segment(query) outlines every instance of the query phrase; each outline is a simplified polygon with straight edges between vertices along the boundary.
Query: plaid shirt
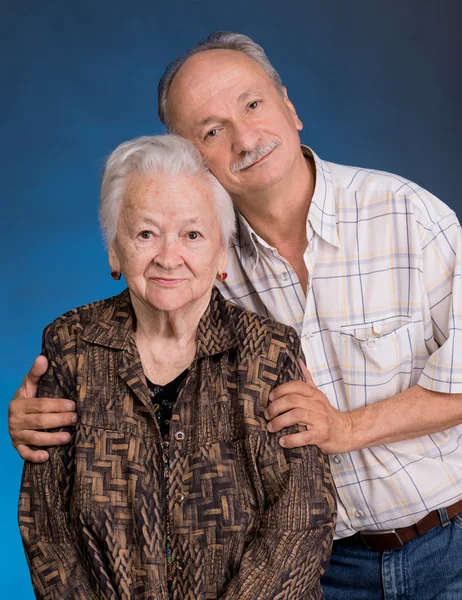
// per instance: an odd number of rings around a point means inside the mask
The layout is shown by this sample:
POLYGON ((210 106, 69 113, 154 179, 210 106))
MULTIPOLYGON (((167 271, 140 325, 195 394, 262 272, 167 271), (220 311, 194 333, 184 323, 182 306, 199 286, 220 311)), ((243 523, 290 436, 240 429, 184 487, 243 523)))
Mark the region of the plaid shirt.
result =
MULTIPOLYGON (((304 256, 309 275, 307 296, 290 264, 253 231, 242 215, 238 215, 238 230, 235 245, 230 248, 227 280, 221 286, 222 293, 236 304, 294 327, 301 338, 307 365, 316 384, 335 407, 343 411, 350 411, 395 395, 416 384, 431 390, 447 393, 462 393, 462 242, 461 229, 454 212, 431 194, 412 182, 392 174, 324 162, 304 146, 304 154, 316 164, 316 185, 306 224, 308 244, 304 256)), ((331 456, 331 465, 339 496, 339 511, 336 537, 350 536, 357 530, 394 528, 412 524, 435 508, 450 505, 462 496, 462 425, 449 430, 419 438, 331 456)))

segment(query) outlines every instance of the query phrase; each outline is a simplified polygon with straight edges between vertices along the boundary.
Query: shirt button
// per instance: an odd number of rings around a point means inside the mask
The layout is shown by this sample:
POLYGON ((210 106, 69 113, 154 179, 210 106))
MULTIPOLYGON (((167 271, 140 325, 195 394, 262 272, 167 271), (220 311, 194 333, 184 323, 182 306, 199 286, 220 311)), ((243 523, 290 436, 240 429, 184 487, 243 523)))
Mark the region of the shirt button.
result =
POLYGON ((354 512, 356 518, 360 519, 364 517, 364 512, 362 510, 358 509, 354 512))
POLYGON ((177 493, 175 496, 175 502, 179 504, 183 502, 184 500, 184 495, 181 493, 177 493))
POLYGON ((376 335, 380 335, 382 332, 383 327, 382 323, 374 323, 373 326, 373 330, 376 335))
POLYGON ((335 455, 333 459, 336 464, 338 464, 342 463, 343 459, 342 456, 338 455, 335 455))
POLYGON ((308 332, 306 335, 307 342, 308 340, 309 342, 313 340, 314 336, 315 335, 311 332, 308 332))
POLYGON ((185 439, 185 433, 182 431, 177 431, 174 436, 177 441, 181 441, 185 439))
POLYGON ((289 276, 287 272, 283 272, 280 276, 281 280, 283 281, 287 281, 289 278, 289 276))
POLYGON ((376 340, 373 338, 369 338, 367 341, 367 345, 369 346, 373 346, 374 345, 376 340))

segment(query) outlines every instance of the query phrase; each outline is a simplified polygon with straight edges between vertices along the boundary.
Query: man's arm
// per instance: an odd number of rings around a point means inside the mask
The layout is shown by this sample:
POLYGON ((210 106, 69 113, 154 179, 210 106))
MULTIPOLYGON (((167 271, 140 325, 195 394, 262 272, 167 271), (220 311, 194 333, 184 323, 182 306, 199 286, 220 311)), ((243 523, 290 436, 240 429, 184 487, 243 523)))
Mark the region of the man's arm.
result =
POLYGON ((49 457, 49 453, 45 450, 34 450, 29 446, 55 446, 69 443, 71 438, 68 432, 45 432, 41 430, 70 426, 75 424, 78 418, 75 412, 75 403, 70 400, 58 398, 36 398, 39 383, 41 378, 47 370, 48 362, 44 356, 38 356, 22 384, 16 392, 9 406, 9 431, 13 445, 23 459, 35 463, 45 462, 49 457))
POLYGON ((274 402, 267 408, 266 417, 270 419, 269 430, 275 432, 295 423, 305 424, 310 431, 283 438, 282 444, 291 447, 301 444, 315 444, 326 453, 335 454, 408 439, 443 431, 462 423, 462 231, 456 217, 451 211, 447 210, 438 222, 429 222, 421 230, 422 273, 424 290, 433 326, 434 345, 439 347, 430 355, 417 384, 394 396, 350 412, 341 412, 331 406, 327 398, 315 385, 308 371, 304 369, 307 383, 299 382, 287 383, 274 391, 274 402))
POLYGON ((271 420, 268 426, 269 431, 277 432, 296 423, 305 424, 308 430, 282 437, 280 444, 288 448, 314 444, 327 454, 336 454, 409 439, 442 431, 462 423, 462 394, 449 394, 430 391, 420 386, 416 385, 389 399, 349 412, 342 412, 334 408, 326 397, 314 384, 309 373, 303 365, 306 382, 291 382, 281 385, 272 392, 274 399, 265 412, 266 417, 271 420))

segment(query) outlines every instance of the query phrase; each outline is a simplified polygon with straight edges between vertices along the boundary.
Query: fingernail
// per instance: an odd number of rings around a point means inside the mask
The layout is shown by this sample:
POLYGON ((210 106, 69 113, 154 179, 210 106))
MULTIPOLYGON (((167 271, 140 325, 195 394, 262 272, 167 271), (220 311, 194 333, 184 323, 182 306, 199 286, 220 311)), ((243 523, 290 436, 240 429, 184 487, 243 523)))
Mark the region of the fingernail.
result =
POLYGON ((61 436, 61 440, 64 442, 68 442, 70 438, 69 434, 66 433, 61 436))
POLYGON ((270 392, 269 395, 269 400, 272 401, 273 401, 274 396, 273 392, 270 392))
POLYGON ((283 438, 282 437, 279 441, 279 443, 281 447, 285 447, 286 445, 285 439, 283 438))
POLYGON ((268 413, 265 409, 264 414, 264 416, 267 420, 269 417, 268 418, 268 413))
POLYGON ((73 414, 71 418, 71 422, 73 423, 77 423, 78 418, 77 414, 73 414))
POLYGON ((267 427, 267 429, 269 432, 273 432, 273 428, 272 423, 269 423, 267 427))
POLYGON ((67 410, 70 412, 74 411, 75 410, 75 406, 74 402, 69 402, 67 406, 67 410))

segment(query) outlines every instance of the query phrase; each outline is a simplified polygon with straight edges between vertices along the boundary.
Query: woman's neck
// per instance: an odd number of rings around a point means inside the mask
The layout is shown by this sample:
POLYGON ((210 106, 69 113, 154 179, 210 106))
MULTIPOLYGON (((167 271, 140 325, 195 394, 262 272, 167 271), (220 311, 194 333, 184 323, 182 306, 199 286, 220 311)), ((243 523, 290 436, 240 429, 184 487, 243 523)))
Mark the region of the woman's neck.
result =
POLYGON ((193 362, 196 352, 196 343, 198 324, 208 305, 210 297, 194 305, 181 310, 173 311, 166 311, 158 310, 146 305, 135 298, 131 298, 136 317, 136 330, 134 335, 136 343, 146 377, 155 383, 163 385, 173 380, 193 362))

